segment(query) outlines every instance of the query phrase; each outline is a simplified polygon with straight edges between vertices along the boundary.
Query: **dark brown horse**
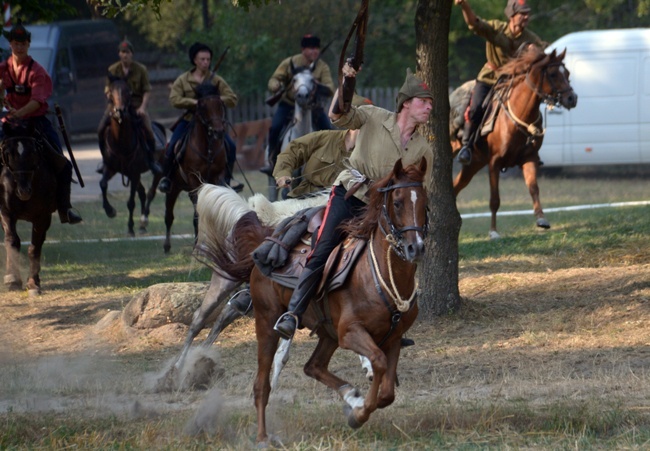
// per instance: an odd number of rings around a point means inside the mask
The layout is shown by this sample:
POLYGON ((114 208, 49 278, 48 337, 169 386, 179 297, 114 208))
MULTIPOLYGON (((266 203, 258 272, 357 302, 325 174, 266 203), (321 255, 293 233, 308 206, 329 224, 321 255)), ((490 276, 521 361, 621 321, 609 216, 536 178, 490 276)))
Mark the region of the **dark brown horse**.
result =
MULTIPOLYGON (((558 55, 555 50, 547 54, 532 45, 518 57, 502 67, 499 72, 503 76, 493 89, 493 99, 490 107, 495 114, 492 131, 475 142, 471 164, 462 167, 453 184, 456 195, 467 186, 475 174, 487 164, 489 168, 491 223, 489 234, 491 238, 499 238, 496 223, 496 215, 500 205, 499 188, 499 176, 501 171, 514 166, 521 167, 526 185, 532 198, 537 227, 549 228, 550 224, 545 218, 539 198, 539 190, 537 182, 537 171, 540 164, 539 151, 543 141, 544 131, 540 106, 542 102, 555 106, 561 106, 570 109, 577 105, 577 96, 569 83, 569 73, 563 62, 566 50, 558 55)), ((458 121, 454 122, 454 105, 450 119, 452 148, 456 153, 460 148, 460 137, 458 133, 463 124, 458 121)), ((489 119, 491 112, 488 108, 485 122, 489 119)), ((454 92, 452 98, 458 95, 454 92)))
MULTIPOLYGON (((0 145, 2 168, 0 175, 0 214, 5 237, 5 247, 7 256, 4 282, 10 291, 23 289, 20 271, 20 255, 21 241, 16 228, 18 219, 32 223, 31 243, 28 249, 29 265, 29 275, 26 287, 30 295, 41 294, 40 263, 42 247, 51 223, 52 214, 56 209, 56 190, 57 182, 55 174, 51 167, 52 160, 63 156, 56 155, 39 139, 27 136, 12 136, 4 139, 0 145), (51 151, 51 155, 45 154, 51 151)), ((34 136, 33 131, 28 134, 34 136)))
MULTIPOLYGON (((368 206, 365 215, 350 223, 347 228, 349 238, 332 253, 325 275, 339 274, 351 260, 350 274, 334 289, 313 302, 303 318, 303 325, 318 335, 319 340, 315 350, 304 368, 306 374, 338 392, 344 401, 348 424, 354 428, 362 426, 377 408, 385 408, 394 401, 397 366, 400 353, 400 339, 415 321, 418 311, 415 299, 417 284, 415 277, 417 262, 423 257, 428 226, 426 194, 423 185, 426 162, 423 158, 420 164, 403 168, 400 160, 389 175, 371 186, 368 206), (328 371, 329 361, 338 347, 351 350, 371 360, 374 376, 372 384, 365 398, 352 385, 328 371)), ((254 309, 258 347, 258 372, 253 386, 258 423, 257 442, 263 445, 267 440, 265 412, 271 389, 270 373, 279 338, 272 326, 286 310, 292 290, 264 276, 252 262, 251 251, 264 241, 272 231, 262 226, 255 215, 250 213, 241 217, 236 226, 230 249, 225 252, 219 266, 234 279, 245 278, 252 268, 250 283, 254 309), (236 263, 228 265, 234 255, 239 256, 236 263)), ((283 270, 286 277, 302 267, 309 247, 302 243, 292 252, 291 260, 283 270)))
MULTIPOLYGON (((137 192, 141 204, 140 233, 146 233, 151 202, 160 176, 155 176, 147 194, 141 180, 141 174, 149 170, 145 146, 144 128, 141 121, 131 103, 131 91, 125 79, 114 77, 110 77, 111 82, 109 86, 109 95, 113 106, 110 118, 110 123, 103 137, 106 151, 103 160, 103 171, 100 185, 102 193, 103 207, 108 217, 113 219, 116 215, 116 210, 110 203, 107 196, 108 181, 117 173, 121 174, 123 186, 130 186, 130 192, 127 205, 129 211, 128 226, 128 232, 129 236, 135 236, 133 214, 135 207, 135 196, 137 192)), ((165 142, 163 127, 153 127, 158 135, 158 141, 165 142)), ((162 144, 157 150, 162 151, 162 144)))
POLYGON ((173 209, 179 194, 186 190, 195 208, 194 223, 195 237, 198 233, 198 217, 196 212, 197 190, 203 183, 219 185, 224 185, 227 167, 226 158, 225 137, 227 125, 226 109, 219 95, 218 88, 210 83, 203 83, 197 87, 197 98, 198 102, 193 117, 190 122, 186 139, 181 139, 176 146, 174 154, 178 162, 178 170, 173 173, 170 193, 166 193, 165 208, 166 237, 164 244, 164 252, 169 252, 171 245, 171 229, 174 219, 173 209))

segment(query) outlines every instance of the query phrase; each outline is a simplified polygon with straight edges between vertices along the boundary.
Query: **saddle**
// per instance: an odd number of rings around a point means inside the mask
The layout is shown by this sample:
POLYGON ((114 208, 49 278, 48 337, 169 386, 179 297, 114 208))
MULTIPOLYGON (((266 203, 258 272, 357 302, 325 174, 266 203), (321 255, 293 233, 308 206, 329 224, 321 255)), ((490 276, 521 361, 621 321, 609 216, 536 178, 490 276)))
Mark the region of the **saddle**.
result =
MULTIPOLYGON (((253 252, 252 258, 261 273, 282 286, 292 289, 296 287, 301 272, 308 253, 313 249, 316 239, 316 233, 322 223, 325 207, 321 206, 302 210, 280 223, 270 237, 253 252)), ((321 293, 333 290, 343 285, 356 261, 366 245, 366 241, 348 237, 332 251, 325 266, 324 275, 317 292, 321 293)))

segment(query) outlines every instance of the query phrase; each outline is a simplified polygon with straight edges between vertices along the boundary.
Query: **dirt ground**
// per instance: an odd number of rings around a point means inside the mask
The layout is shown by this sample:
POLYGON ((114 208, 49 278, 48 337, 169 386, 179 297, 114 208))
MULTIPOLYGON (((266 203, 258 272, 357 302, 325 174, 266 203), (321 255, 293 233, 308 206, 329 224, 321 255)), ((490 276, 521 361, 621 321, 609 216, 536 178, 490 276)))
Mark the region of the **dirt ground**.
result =
MULTIPOLYGON (((639 263, 599 268, 499 270, 499 262, 489 268, 461 271, 460 291, 464 299, 462 312, 427 323, 418 320, 409 335, 417 344, 403 350, 399 371, 400 384, 396 405, 412 402, 464 403, 524 400, 534 405, 545 405, 564 400, 606 400, 631 409, 650 410, 650 263, 642 255, 639 263)), ((219 395, 201 390, 161 394, 150 391, 152 381, 179 349, 188 328, 177 324, 146 333, 127 333, 117 322, 109 320, 127 300, 95 296, 89 291, 73 297, 47 293, 38 299, 0 292, 0 333, 4 344, 0 359, 3 383, 0 412, 70 411, 149 415, 194 409, 211 396, 219 396, 226 404, 253 411, 251 394, 256 348, 253 320, 243 318, 224 333, 210 352, 220 361, 221 372, 215 386, 219 395)), ((271 398, 271 404, 291 402, 297 398, 339 402, 334 393, 303 375, 301 370, 316 342, 301 330, 295 341, 290 361, 282 376, 278 390, 271 398)), ((355 356, 346 351, 336 354, 330 369, 363 389, 368 387, 355 356)))

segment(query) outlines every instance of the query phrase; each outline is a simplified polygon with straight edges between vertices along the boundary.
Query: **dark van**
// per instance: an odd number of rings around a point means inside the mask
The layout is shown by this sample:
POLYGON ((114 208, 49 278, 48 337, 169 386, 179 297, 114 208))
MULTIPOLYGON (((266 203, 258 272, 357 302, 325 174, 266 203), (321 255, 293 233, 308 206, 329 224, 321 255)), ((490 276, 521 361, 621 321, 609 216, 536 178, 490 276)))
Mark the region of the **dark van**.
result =
MULTIPOLYGON (((118 46, 120 37, 114 24, 108 20, 74 20, 57 22, 41 25, 25 25, 31 34, 30 55, 46 69, 52 78, 55 91, 50 99, 50 109, 54 112, 54 103, 58 104, 62 109, 66 127, 70 133, 84 133, 96 131, 100 119, 106 106, 106 99, 103 92, 108 66, 118 60, 118 46)), ((0 44, 3 50, 3 60, 11 53, 6 38, 2 37, 0 44)))

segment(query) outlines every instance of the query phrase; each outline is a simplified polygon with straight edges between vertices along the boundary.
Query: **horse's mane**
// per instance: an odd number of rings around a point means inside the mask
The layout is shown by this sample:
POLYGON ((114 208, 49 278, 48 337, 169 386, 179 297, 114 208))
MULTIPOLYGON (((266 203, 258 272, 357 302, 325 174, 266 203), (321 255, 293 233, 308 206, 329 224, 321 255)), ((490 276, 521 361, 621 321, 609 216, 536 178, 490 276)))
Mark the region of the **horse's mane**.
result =
POLYGON ((345 233, 351 236, 363 239, 369 239, 372 233, 375 229, 379 220, 384 202, 385 193, 379 191, 380 188, 388 187, 389 183, 396 184, 405 181, 423 183, 425 174, 420 170, 418 165, 410 165, 402 169, 404 171, 399 175, 400 179, 395 180, 396 174, 391 171, 388 175, 372 184, 368 190, 369 201, 362 216, 358 218, 343 223, 341 227, 345 233))
POLYGON ((203 82, 196 87, 196 94, 199 99, 211 96, 218 96, 220 93, 218 87, 209 82, 203 82))
POLYGON ((529 45, 521 51, 517 57, 512 59, 498 69, 498 76, 505 75, 512 78, 527 73, 530 69, 530 67, 542 59, 546 56, 545 52, 539 47, 535 45, 529 45))

